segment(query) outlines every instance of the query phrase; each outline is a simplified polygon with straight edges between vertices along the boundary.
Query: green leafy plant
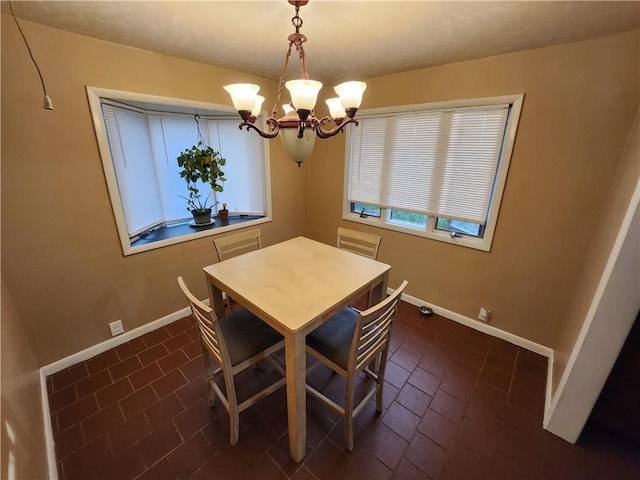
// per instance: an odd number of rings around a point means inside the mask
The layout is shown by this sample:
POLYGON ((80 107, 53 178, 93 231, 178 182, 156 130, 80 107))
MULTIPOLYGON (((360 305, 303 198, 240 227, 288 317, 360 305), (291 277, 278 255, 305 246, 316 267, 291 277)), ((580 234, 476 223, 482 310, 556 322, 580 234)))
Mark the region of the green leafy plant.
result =
POLYGON ((197 214, 205 213, 213 207, 214 203, 208 205, 209 197, 210 199, 211 194, 208 194, 204 201, 202 201, 201 196, 199 192, 195 186, 189 184, 188 188, 190 193, 190 197, 179 196, 187 201, 187 210, 193 213, 194 212, 197 214))
POLYGON ((196 185, 197 180, 210 185, 214 192, 223 192, 223 187, 222 182, 226 181, 224 174, 220 167, 226 165, 226 161, 219 153, 199 140, 198 144, 181 152, 177 159, 178 165, 181 169, 180 176, 185 179, 189 193, 189 198, 183 197, 187 202, 187 207, 190 212, 203 213, 212 208, 218 202, 208 204, 211 193, 202 201, 201 195, 196 185))

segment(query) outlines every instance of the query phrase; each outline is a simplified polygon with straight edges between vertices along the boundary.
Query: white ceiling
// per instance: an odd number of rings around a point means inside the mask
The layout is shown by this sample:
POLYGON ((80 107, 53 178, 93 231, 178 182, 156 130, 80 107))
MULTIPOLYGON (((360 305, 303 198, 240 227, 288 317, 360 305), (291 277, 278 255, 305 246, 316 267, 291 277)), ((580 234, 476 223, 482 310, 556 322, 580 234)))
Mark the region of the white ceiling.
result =
MULTIPOLYGON (((383 1, 369 0, 351 1, 311 0, 299 10, 304 23, 300 31, 309 38, 305 46, 307 66, 311 78, 330 83, 353 79, 361 79, 420 68, 582 40, 640 28, 640 1, 383 1)), ((281 72, 288 43, 287 36, 295 30, 290 21, 296 10, 284 0, 185 1, 56 1, 31 0, 13 2, 15 13, 20 18, 100 39, 277 79, 281 72)), ((292 56, 288 78, 299 78, 298 60, 292 56)), ((9 4, 3 0, 2 13, 10 13, 9 4)), ((29 40, 29 25, 23 24, 25 34, 29 40)), ((37 58, 37 42, 32 47, 37 58)))

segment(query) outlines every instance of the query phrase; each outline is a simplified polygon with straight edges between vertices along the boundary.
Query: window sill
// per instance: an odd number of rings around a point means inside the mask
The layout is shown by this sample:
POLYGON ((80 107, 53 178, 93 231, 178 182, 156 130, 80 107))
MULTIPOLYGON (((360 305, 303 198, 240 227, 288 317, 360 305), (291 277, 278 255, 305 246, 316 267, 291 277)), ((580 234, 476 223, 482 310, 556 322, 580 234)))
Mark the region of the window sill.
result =
POLYGON ((404 233, 433 240, 478 250, 486 252, 490 252, 493 233, 489 228, 485 233, 484 238, 463 235, 460 237, 452 238, 448 232, 438 231, 429 231, 401 225, 400 222, 393 223, 384 220, 378 217, 368 216, 363 218, 357 213, 348 212, 343 214, 343 219, 349 221, 404 233))
POLYGON ((130 243, 130 248, 125 248, 124 254, 129 255, 197 239, 264 223, 271 222, 271 217, 243 215, 237 216, 229 216, 229 220, 223 222, 218 218, 213 219, 212 224, 204 226, 193 226, 186 222, 160 228, 150 233, 144 237, 130 243))

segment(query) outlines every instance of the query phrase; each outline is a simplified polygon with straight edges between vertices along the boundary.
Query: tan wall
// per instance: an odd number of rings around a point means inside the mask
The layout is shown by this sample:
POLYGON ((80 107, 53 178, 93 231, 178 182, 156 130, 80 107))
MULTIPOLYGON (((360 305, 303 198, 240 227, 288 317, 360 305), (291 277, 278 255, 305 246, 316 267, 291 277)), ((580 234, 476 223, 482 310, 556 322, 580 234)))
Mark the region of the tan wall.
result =
POLYGON ((1 358, 1 377, 2 381, 0 415, 1 444, 0 463, 0 479, 48 479, 44 429, 39 380, 39 367, 32 343, 24 328, 23 320, 16 310, 3 281, 1 287, 1 300, 2 333, 0 346, 1 358))
POLYGON ((602 228, 598 228, 591 245, 566 318, 561 327, 555 347, 555 352, 553 378, 553 391, 557 387, 571 354, 596 291, 629 204, 630 199, 640 179, 640 110, 638 110, 631 132, 611 189, 597 224, 602 228))
MULTIPOLYGON (((200 268, 213 260, 209 238, 126 257, 122 257, 87 104, 85 85, 228 104, 222 84, 254 78, 248 75, 94 40, 26 22, 26 29, 56 109, 42 110, 40 84, 11 17, 3 16, 2 41, 2 153, 2 277, 31 336, 41 366, 109 338, 107 323, 122 318, 127 331, 184 307, 175 285, 175 276, 182 273, 201 297, 205 295, 200 268)), ((385 230, 380 259, 392 265, 391 287, 406 277, 410 282, 408 294, 475 319, 480 305, 492 309, 492 325, 548 346, 554 346, 594 233, 597 219, 612 182, 633 116, 638 104, 638 31, 600 39, 370 79, 363 108, 519 93, 526 95, 502 207, 491 253, 481 252, 385 230)), ((278 141, 271 142, 272 160, 273 222, 262 229, 267 244, 307 232, 314 238, 333 244, 340 219, 343 186, 344 144, 338 139, 318 141, 313 157, 299 169, 284 157, 278 141)), ((258 79, 267 94, 275 90, 275 84, 258 79)))
MULTIPOLYGON (((23 23, 56 109, 52 112, 42 109, 40 83, 12 18, 2 14, 2 322, 2 417, 11 421, 20 441, 15 451, 25 477, 42 478, 45 470, 42 426, 37 385, 37 368, 110 338, 106 323, 121 318, 127 331, 185 307, 174 281, 182 273, 200 297, 206 296, 201 267, 213 261, 210 237, 124 258, 118 239, 85 94, 85 85, 228 104, 222 85, 235 81, 258 80, 267 94, 275 90, 275 83, 223 69, 89 39, 28 22, 23 23)), ((572 345, 593 286, 591 266, 606 257, 609 240, 605 234, 593 239, 606 197, 624 183, 632 162, 628 156, 619 171, 618 164, 638 101, 638 31, 601 39, 370 79, 363 108, 519 93, 527 94, 492 251, 487 253, 384 230, 380 259, 392 265, 391 287, 408 278, 409 294, 474 319, 481 305, 492 309, 492 325, 567 353, 572 345)), ((308 232, 312 237, 332 244, 341 218, 345 144, 338 139, 318 142, 314 156, 300 169, 284 157, 278 141, 271 142, 273 222, 262 227, 266 245, 308 232)), ((602 223, 615 222, 623 197, 612 193, 602 223)), ((2 461, 4 466, 10 449, 3 429, 2 461)))
MULTIPOLYGON (((176 276, 182 274, 200 298, 207 297, 202 267, 215 261, 210 237, 125 257, 122 253, 107 191, 85 89, 85 85, 216 103, 231 104, 221 85, 238 81, 253 81, 261 84, 267 94, 276 90, 276 83, 236 72, 95 40, 28 22, 22 23, 56 109, 51 112, 42 108, 42 90, 37 74, 11 17, 2 15, 2 278, 29 335, 40 367, 111 338, 107 323, 121 318, 127 331, 186 307, 176 283, 176 276)), ((305 233, 306 167, 299 169, 285 157, 278 141, 271 141, 273 222, 261 226, 266 245, 305 233)), ((266 105, 270 105, 274 98, 267 98, 266 105)))
POLYGON ((563 323, 599 219, 603 204, 608 195, 639 100, 639 35, 636 31, 600 39, 459 63, 370 79, 362 108, 369 108, 521 93, 525 94, 522 114, 491 252, 487 253, 386 230, 367 227, 341 220, 344 161, 344 144, 340 141, 321 141, 309 163, 308 230, 310 237, 334 243, 337 225, 349 226, 383 235, 379 259, 392 265, 390 286, 395 287, 404 279, 409 280, 408 294, 474 319, 482 305, 492 310, 491 325, 552 348, 563 323))

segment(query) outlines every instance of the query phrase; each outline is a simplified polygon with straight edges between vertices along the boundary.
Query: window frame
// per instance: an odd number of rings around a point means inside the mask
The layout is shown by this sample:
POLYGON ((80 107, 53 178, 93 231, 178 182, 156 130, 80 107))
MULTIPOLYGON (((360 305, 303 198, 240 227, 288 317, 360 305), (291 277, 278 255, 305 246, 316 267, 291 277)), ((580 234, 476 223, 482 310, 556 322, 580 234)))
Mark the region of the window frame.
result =
MULTIPOLYGON (((229 112, 229 116, 238 114, 233 107, 205 102, 109 89, 86 86, 88 99, 97 142, 115 222, 123 253, 126 256, 215 235, 222 233, 267 223, 272 221, 272 208, 270 154, 269 145, 267 139, 261 139, 264 165, 264 195, 265 215, 260 218, 243 221, 222 226, 217 226, 207 229, 199 229, 191 233, 137 245, 132 245, 135 241, 130 238, 125 219, 105 127, 99 98, 104 97, 121 101, 140 102, 149 104, 166 106, 173 109, 177 112, 186 112, 196 114, 203 111, 229 112)), ((263 118, 259 117, 257 123, 263 123, 263 118)))
POLYGON ((450 109, 485 106, 509 103, 511 106, 505 131, 502 152, 499 159, 492 195, 482 237, 478 237, 462 234, 452 236, 450 232, 436 228, 438 216, 427 216, 426 225, 424 229, 407 226, 391 220, 391 209, 381 207, 380 217, 366 216, 362 217, 358 212, 352 212, 349 197, 351 166, 351 129, 360 127, 350 126, 345 145, 344 180, 343 193, 343 209, 342 216, 344 220, 377 227, 488 252, 491 248, 510 164, 525 94, 514 94, 501 96, 396 106, 360 110, 357 115, 361 118, 368 116, 389 114, 406 113, 429 110, 450 109))

